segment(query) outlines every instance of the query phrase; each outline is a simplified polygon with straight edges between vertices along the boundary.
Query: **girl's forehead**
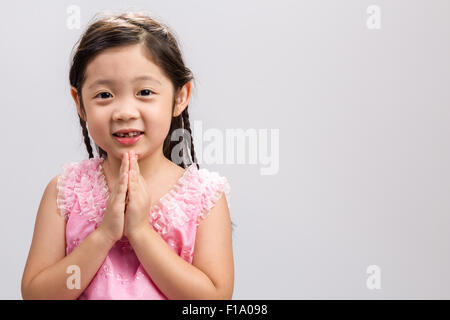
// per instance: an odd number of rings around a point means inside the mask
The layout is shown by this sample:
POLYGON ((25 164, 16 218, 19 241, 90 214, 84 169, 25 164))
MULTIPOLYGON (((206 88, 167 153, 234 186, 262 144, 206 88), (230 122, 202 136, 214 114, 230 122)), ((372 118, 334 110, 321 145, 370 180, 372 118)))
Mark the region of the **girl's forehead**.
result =
POLYGON ((126 81, 131 81, 138 77, 142 78, 145 75, 154 79, 162 85, 167 80, 159 66, 153 61, 144 46, 140 45, 133 45, 131 46, 108 48, 97 54, 89 63, 86 68, 86 83, 95 81, 100 78, 105 79, 120 79, 126 81))

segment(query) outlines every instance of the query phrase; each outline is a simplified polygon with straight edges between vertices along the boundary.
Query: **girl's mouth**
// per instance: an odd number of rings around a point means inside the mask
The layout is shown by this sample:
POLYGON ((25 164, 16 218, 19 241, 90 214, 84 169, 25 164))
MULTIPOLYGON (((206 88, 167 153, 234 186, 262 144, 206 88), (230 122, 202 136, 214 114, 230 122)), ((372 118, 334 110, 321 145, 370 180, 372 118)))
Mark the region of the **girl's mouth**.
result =
POLYGON ((139 141, 141 138, 143 134, 143 132, 141 132, 137 135, 128 137, 128 136, 121 137, 115 134, 113 134, 114 139, 120 143, 124 145, 131 145, 139 141))

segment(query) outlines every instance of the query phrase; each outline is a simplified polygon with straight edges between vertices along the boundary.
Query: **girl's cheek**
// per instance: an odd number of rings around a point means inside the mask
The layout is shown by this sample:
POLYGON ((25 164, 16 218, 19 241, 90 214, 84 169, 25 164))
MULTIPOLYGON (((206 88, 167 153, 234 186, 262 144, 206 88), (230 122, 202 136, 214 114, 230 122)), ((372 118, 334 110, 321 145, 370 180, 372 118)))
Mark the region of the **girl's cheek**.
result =
POLYGON ((91 136, 95 143, 104 149, 104 147, 108 144, 107 141, 112 138, 109 133, 109 128, 101 129, 100 125, 96 125, 92 124, 94 125, 89 126, 89 132, 91 136))
POLYGON ((151 140, 156 144, 163 143, 166 137, 169 132, 172 119, 170 114, 161 112, 157 115, 154 115, 155 117, 150 118, 149 121, 146 125, 147 129, 148 137, 151 140))
POLYGON ((157 143, 164 140, 168 133, 170 128, 170 120, 167 120, 168 124, 164 122, 162 124, 161 122, 150 124, 150 125, 147 130, 148 136, 150 140, 152 140, 157 143))

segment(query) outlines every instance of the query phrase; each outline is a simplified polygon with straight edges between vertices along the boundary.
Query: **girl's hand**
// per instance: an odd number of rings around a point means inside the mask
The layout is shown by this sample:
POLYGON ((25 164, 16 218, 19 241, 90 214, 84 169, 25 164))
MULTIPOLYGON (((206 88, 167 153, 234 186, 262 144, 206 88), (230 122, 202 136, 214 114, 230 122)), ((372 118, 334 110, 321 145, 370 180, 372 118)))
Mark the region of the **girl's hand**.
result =
POLYGON ((126 198, 128 186, 128 173, 129 163, 128 154, 126 151, 122 156, 122 161, 119 175, 119 179, 114 188, 107 201, 107 205, 103 219, 98 228, 104 232, 109 238, 115 242, 122 238, 124 229, 124 217, 126 198))
POLYGON ((148 188, 145 180, 140 173, 137 156, 132 150, 130 153, 130 166, 128 188, 128 198, 125 216, 125 223, 124 234, 127 238, 143 227, 149 227, 150 199, 148 188))

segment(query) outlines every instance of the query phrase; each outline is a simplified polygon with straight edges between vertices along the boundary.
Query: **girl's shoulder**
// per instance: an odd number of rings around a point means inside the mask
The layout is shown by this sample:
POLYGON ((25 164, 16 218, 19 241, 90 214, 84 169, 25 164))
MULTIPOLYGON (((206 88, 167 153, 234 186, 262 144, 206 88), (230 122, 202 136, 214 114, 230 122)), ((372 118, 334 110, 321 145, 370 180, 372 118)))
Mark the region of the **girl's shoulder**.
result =
POLYGON ((197 164, 193 163, 186 168, 183 175, 174 186, 171 191, 161 198, 158 203, 152 209, 152 223, 158 232, 165 234, 174 226, 183 226, 186 221, 195 221, 197 226, 201 220, 207 217, 212 209, 224 194, 229 205, 231 188, 227 178, 217 172, 204 168, 197 169, 197 164))
POLYGON ((224 192, 228 197, 231 189, 229 182, 227 178, 216 171, 212 171, 205 168, 201 168, 197 170, 198 179, 200 179, 202 187, 202 191, 212 195, 219 193, 224 192))
POLYGON ((178 183, 178 187, 183 187, 198 195, 201 195, 203 199, 211 201, 218 200, 223 192, 228 198, 230 195, 231 187, 227 178, 216 171, 213 171, 206 168, 197 168, 197 164, 193 163, 186 168, 184 173, 178 183))
POLYGON ((203 168, 198 169, 194 163, 186 170, 193 170, 192 174, 188 174, 188 176, 198 183, 190 184, 197 188, 197 191, 200 209, 199 218, 205 218, 209 213, 212 207, 214 207, 218 200, 224 195, 230 207, 231 186, 227 178, 218 172, 203 168))
POLYGON ((230 207, 230 195, 231 187, 227 178, 217 172, 204 168, 197 169, 197 164, 193 163, 186 168, 183 175, 169 192, 161 198, 154 208, 155 211, 152 215, 154 219, 159 219, 156 224, 163 226, 160 230, 164 235, 170 225, 182 225, 184 221, 195 219, 198 224, 202 218, 206 218, 219 199, 224 195, 230 207))
POLYGON ((105 159, 101 158, 90 158, 75 162, 67 162, 63 163, 59 174, 57 180, 58 190, 67 192, 68 191, 78 184, 82 183, 85 184, 95 182, 100 179, 102 175, 100 163, 105 159))
POLYGON ((90 159, 85 159, 78 161, 72 161, 66 162, 62 164, 61 169, 58 175, 58 180, 60 181, 71 178, 73 181, 74 176, 79 177, 84 174, 92 174, 92 172, 96 172, 100 169, 99 164, 105 159, 101 158, 88 158, 90 159))
POLYGON ((82 159, 84 160, 76 161, 72 161, 63 163, 61 168, 62 168, 60 175, 66 175, 69 173, 75 173, 75 172, 79 174, 85 173, 89 173, 93 171, 97 171, 99 168, 99 164, 105 159, 101 158, 95 157, 94 158, 82 159))

